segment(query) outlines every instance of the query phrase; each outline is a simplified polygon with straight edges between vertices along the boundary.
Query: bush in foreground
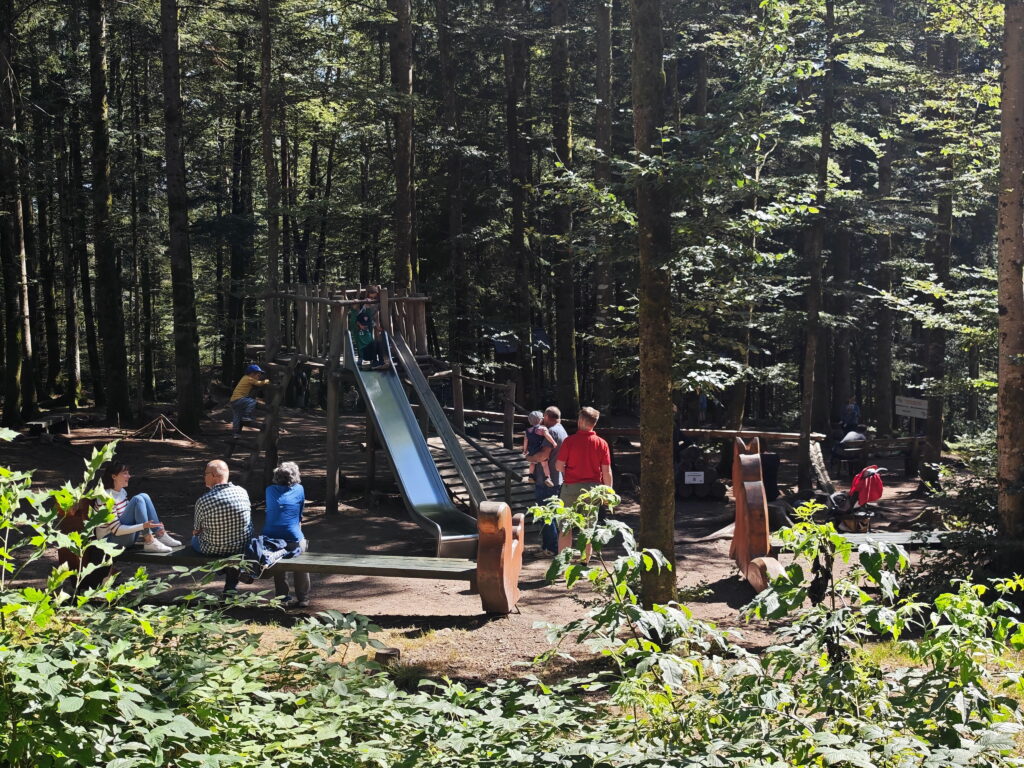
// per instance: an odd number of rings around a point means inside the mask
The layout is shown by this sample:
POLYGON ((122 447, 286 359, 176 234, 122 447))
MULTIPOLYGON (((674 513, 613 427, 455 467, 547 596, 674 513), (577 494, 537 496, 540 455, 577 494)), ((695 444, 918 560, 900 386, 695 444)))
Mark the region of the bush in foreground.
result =
MULTIPOLYGON (((85 484, 47 492, 32 492, 29 475, 0 470, 0 748, 11 766, 768 766, 1006 766, 1023 764, 1014 754, 1021 716, 1008 689, 1020 686, 1014 671, 1002 667, 1007 653, 1024 645, 1024 633, 999 593, 1022 588, 1020 579, 997 582, 990 589, 962 583, 927 607, 899 594, 897 575, 907 567, 905 552, 891 547, 853 549, 830 528, 804 520, 784 534, 799 563, 748 607, 751 616, 786 620, 776 645, 757 656, 741 649, 730 635, 694 618, 683 605, 641 607, 635 592, 643 568, 668 567, 658 552, 639 551, 627 526, 598 523, 596 508, 618 503, 610 489, 597 488, 568 511, 557 503, 534 511, 576 531, 576 545, 554 561, 550 574, 573 588, 588 583, 586 615, 564 627, 551 627, 553 643, 570 636, 609 658, 611 671, 550 686, 530 677, 470 689, 457 681, 425 682, 412 693, 402 691, 364 654, 376 629, 363 617, 327 611, 296 627, 289 642, 268 650, 200 589, 167 606, 147 601, 170 586, 140 569, 126 580, 79 594, 68 571, 54 571, 43 588, 17 586, 18 572, 54 545, 80 551, 103 544, 55 530, 56 509, 98 494, 91 479, 112 448, 94 454, 85 484), (859 648, 876 637, 896 640, 913 665, 885 670, 859 648), (831 565, 856 556, 857 566, 849 578, 835 580, 831 565), (614 540, 623 554, 607 555, 614 540)), ((174 578, 204 579, 204 573, 182 572, 174 578)))

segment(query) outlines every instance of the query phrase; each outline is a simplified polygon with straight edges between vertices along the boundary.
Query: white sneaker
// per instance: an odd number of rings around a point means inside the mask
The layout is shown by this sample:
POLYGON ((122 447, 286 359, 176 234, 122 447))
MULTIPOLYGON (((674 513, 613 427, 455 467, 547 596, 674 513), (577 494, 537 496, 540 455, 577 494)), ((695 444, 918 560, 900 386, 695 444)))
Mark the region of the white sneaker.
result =
POLYGON ((172 548, 163 543, 159 540, 154 538, 152 541, 144 544, 144 551, 146 552, 166 554, 171 552, 172 548))
POLYGON ((175 539, 168 534, 165 533, 155 539, 169 548, 177 548, 183 546, 179 540, 175 539))

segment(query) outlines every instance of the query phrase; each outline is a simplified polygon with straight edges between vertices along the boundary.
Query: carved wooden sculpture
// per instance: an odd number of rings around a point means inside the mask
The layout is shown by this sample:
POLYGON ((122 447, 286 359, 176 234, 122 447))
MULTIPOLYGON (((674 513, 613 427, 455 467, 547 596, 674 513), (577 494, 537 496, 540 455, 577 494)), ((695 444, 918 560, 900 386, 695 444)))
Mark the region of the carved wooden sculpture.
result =
POLYGON ((524 544, 524 516, 520 513, 513 515, 508 505, 502 502, 488 502, 481 503, 478 514, 478 541, 476 586, 485 612, 495 614, 508 614, 517 603, 520 595, 518 584, 522 563, 524 544))
POLYGON ((733 480, 733 493, 736 505, 736 522, 730 553, 744 577, 758 593, 768 588, 770 580, 782 574, 783 568, 776 559, 769 556, 771 551, 767 504, 763 484, 759 440, 755 437, 748 443, 737 436, 734 445, 733 480))

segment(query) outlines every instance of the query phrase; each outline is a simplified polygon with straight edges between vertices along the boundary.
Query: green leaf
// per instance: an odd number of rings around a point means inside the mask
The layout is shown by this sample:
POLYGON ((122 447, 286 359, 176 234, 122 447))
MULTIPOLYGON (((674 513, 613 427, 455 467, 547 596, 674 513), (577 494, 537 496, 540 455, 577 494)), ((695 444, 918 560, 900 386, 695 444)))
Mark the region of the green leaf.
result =
POLYGON ((64 696, 59 699, 58 704, 58 712, 63 713, 69 713, 78 711, 84 706, 84 699, 79 696, 64 696))

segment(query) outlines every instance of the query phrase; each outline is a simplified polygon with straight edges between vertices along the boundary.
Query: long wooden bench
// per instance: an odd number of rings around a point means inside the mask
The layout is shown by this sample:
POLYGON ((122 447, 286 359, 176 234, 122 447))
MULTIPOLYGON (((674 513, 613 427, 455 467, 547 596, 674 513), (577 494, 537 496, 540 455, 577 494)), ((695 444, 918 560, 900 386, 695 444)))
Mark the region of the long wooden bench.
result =
POLYGON ((884 543, 897 544, 909 548, 919 548, 940 547, 948 545, 945 531, 899 531, 895 532, 845 533, 839 534, 856 546, 862 543, 884 543))
MULTIPOLYGON (((479 593, 484 612, 490 614, 509 614, 520 598, 518 582, 522 566, 525 527, 523 514, 513 515, 508 505, 500 502, 484 502, 478 511, 477 522, 479 540, 476 561, 466 559, 380 555, 358 555, 309 552, 279 563, 265 573, 304 571, 313 573, 467 581, 475 593, 479 593)), ((148 565, 196 567, 209 564, 215 559, 199 555, 186 547, 167 553, 148 553, 137 547, 126 550, 117 560, 148 565)), ((62 526, 67 533, 80 523, 72 513, 64 517, 62 526)))
POLYGON ((871 439, 842 445, 834 457, 840 461, 840 471, 845 463, 851 476, 867 465, 869 458, 885 459, 891 457, 902 457, 904 464, 904 476, 913 477, 917 475, 921 449, 923 445, 923 437, 903 437, 871 439))
POLYGON ((40 414, 35 418, 25 423, 25 427, 29 430, 29 436, 38 436, 53 431, 53 427, 61 427, 69 435, 71 430, 70 419, 70 414, 66 412, 51 412, 40 414))

